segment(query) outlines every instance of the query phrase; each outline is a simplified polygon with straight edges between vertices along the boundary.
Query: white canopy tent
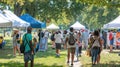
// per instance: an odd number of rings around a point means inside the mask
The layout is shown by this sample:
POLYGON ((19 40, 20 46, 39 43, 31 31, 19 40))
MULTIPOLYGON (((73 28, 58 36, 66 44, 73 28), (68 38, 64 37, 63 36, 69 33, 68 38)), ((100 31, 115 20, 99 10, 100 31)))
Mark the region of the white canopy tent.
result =
POLYGON ((0 16, 0 27, 7 26, 11 24, 11 22, 6 19, 4 19, 4 18, 0 16))
POLYGON ((30 24, 16 16, 15 14, 8 10, 2 10, 4 11, 0 11, 0 17, 4 18, 6 20, 10 22, 8 22, 0 23, 0 27, 28 27, 30 24))
POLYGON ((47 29, 59 29, 59 27, 54 24, 50 24, 52 25, 47 26, 47 29))
POLYGON ((4 23, 11 22, 7 20, 2 17, 0 17, 0 23, 4 23))
POLYGON ((81 24, 77 21, 72 25, 69 27, 73 27, 75 29, 85 29, 85 26, 81 24))
POLYGON ((104 29, 109 29, 113 28, 116 29, 120 28, 120 16, 117 17, 117 18, 112 21, 108 23, 103 26, 104 29))

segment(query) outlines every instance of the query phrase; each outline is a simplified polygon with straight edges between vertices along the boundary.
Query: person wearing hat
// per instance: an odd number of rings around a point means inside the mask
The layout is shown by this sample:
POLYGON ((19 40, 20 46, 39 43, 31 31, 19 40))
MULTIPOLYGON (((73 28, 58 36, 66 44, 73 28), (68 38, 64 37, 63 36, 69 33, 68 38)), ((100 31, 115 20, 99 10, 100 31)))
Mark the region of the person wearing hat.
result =
POLYGON ((18 38, 17 34, 18 35, 19 30, 16 29, 16 31, 15 29, 12 35, 13 39, 13 53, 15 57, 16 55, 16 50, 18 50, 20 56, 21 54, 19 47, 19 44, 17 42, 18 38))

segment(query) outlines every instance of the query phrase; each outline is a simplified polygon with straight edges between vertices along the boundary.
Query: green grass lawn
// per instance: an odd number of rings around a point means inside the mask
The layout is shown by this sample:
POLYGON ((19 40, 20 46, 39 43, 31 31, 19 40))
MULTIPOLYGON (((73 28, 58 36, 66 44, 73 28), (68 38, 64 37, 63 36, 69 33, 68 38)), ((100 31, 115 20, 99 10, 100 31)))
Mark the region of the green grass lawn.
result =
MULTIPOLYGON (((34 67, 67 67, 66 62, 66 50, 62 50, 61 52, 61 56, 60 58, 56 58, 55 55, 55 50, 51 49, 49 44, 49 48, 48 51, 44 52, 40 52, 36 53, 34 61, 34 67)), ((8 42, 7 43, 4 49, 0 50, 0 67, 24 67, 24 65, 23 56, 19 56, 17 52, 17 56, 15 57, 13 57, 12 43, 11 39, 10 41, 11 38, 6 38, 4 39, 8 42)), ((118 52, 120 52, 120 50, 114 50, 114 52, 112 53, 107 52, 109 51, 105 52, 103 50, 101 56, 101 60, 100 64, 93 66, 96 67, 120 67, 120 56, 118 56, 118 52)), ((89 57, 84 54, 83 54, 81 58, 80 56, 80 62, 82 63, 82 67, 92 67, 91 61, 91 57, 89 57)))
MULTIPOLYGON (((65 67, 66 55, 66 50, 61 50, 61 54, 60 58, 57 58, 55 55, 55 48, 54 51, 51 47, 50 49, 50 45, 49 44, 49 49, 45 52, 37 52, 34 58, 35 58, 34 61, 34 67, 65 67)), ((15 57, 13 56, 13 52, 11 43, 13 43, 9 40, 11 39, 9 38, 4 39, 7 41, 7 46, 6 44, 5 48, 0 50, 0 67, 24 67, 24 65, 23 56, 19 56, 17 52, 17 56, 15 57)))
MULTIPOLYGON (((120 50, 115 50, 111 53, 110 54, 108 50, 104 50, 101 55, 101 59, 100 64, 93 66, 94 67, 120 67, 120 56, 118 56, 118 54, 120 51, 120 50), (104 51, 105 51, 105 52, 104 53, 104 51), (106 51, 107 51, 107 52, 106 53, 106 51)), ((80 59, 82 64, 82 67, 92 67, 91 58, 92 57, 84 56, 86 55, 82 56, 80 59)))

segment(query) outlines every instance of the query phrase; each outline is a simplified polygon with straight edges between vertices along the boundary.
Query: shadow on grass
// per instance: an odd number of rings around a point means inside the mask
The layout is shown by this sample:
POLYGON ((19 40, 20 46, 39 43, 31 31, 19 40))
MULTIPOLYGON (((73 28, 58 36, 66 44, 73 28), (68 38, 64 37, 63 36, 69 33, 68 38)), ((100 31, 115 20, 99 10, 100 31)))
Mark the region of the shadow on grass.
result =
POLYGON ((13 50, 12 46, 13 48, 12 42, 13 41, 9 39, 5 39, 6 43, 4 47, 2 48, 4 49, 0 49, 0 58, 5 59, 15 58, 13 56, 13 50))
MULTIPOLYGON (((45 57, 45 58, 50 56, 54 56, 55 57, 56 56, 56 52, 55 49, 49 48, 48 49, 48 50, 44 52, 38 51, 36 54, 37 59, 38 58, 41 57, 45 57)), ((62 52, 67 51, 62 49, 61 51, 60 54, 61 56, 65 56, 67 54, 61 53, 62 52)), ((49 45, 49 47, 50 47, 50 46, 49 45)))
POLYGON ((13 49, 11 47, 7 46, 6 46, 2 49, 0 49, 0 58, 4 59, 3 58, 5 59, 14 58, 13 55, 13 49))
POLYGON ((84 65, 81 66, 84 67, 120 67, 120 61, 109 61, 109 63, 103 63, 105 64, 102 63, 94 65, 91 64, 91 63, 84 65))
MULTIPOLYGON (((15 58, 13 55, 13 50, 12 46, 7 44, 3 49, 0 49, 0 54, 1 52, 0 58, 5 59, 15 58)), ((35 55, 36 58, 44 57, 45 58, 50 56, 54 56, 55 58, 56 54, 55 49, 50 48, 50 44, 49 47, 47 51, 43 52, 38 51, 35 55)), ((65 56, 66 54, 61 53, 61 56, 65 56)), ((63 51, 67 51, 65 50, 60 50, 63 51)), ((17 53, 18 53, 18 52, 17 51, 17 53)))
MULTIPOLYGON (((12 46, 13 48, 12 41, 10 40, 6 40, 7 43, 6 44, 3 50, 2 48, 0 51, 0 59, 14 59, 15 58, 16 60, 16 57, 13 56, 13 50, 12 46)), ((52 56, 50 57, 55 57, 56 59, 55 55, 56 57, 56 53, 55 49, 53 49, 52 50, 51 45, 48 45, 48 50, 45 52, 37 52, 35 56, 35 58, 46 58, 52 56)), ((61 53, 61 58, 65 57, 67 55, 65 53, 61 53)), ((67 50, 61 50, 61 52, 65 52, 67 50)), ((18 52, 17 53, 18 55, 18 52)))
MULTIPOLYGON (((0 63, 0 66, 3 67, 24 67, 24 63, 16 62, 9 62, 7 63, 0 63)), ((61 65, 54 64, 50 66, 42 64, 34 64, 34 67, 65 67, 61 65)), ((30 65, 30 64, 31 63, 27 64, 30 65)), ((30 67, 30 66, 29 65, 29 67, 30 67)))
POLYGON ((115 53, 119 54, 120 52, 120 51, 113 51, 109 53, 115 53))

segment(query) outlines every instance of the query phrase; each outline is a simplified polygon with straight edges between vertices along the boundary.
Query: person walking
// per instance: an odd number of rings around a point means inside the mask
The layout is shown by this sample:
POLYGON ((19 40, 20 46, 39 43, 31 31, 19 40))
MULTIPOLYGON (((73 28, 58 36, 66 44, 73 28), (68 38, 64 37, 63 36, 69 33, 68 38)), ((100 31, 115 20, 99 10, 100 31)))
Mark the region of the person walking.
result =
POLYGON ((19 36, 18 32, 20 32, 16 29, 15 31, 14 29, 14 32, 12 36, 13 38, 13 52, 15 57, 16 55, 16 50, 18 50, 20 56, 21 54, 19 47, 20 45, 18 42, 20 34, 19 36))
POLYGON ((71 26, 70 31, 70 33, 68 34, 66 38, 67 50, 67 63, 69 63, 70 57, 70 53, 71 55, 71 66, 73 66, 74 57, 76 44, 75 45, 76 40, 75 36, 76 37, 74 33, 74 30, 71 26))
POLYGON ((57 31, 54 37, 55 38, 56 50, 56 57, 60 57, 60 54, 61 44, 63 40, 62 41, 62 36, 59 30, 58 33, 57 31))
POLYGON ((27 29, 27 33, 23 35, 23 43, 25 46, 24 59, 24 63, 25 61, 24 67, 28 67, 28 62, 31 61, 31 65, 30 63, 31 67, 35 66, 34 65, 34 46, 32 44, 32 36, 31 31, 32 33, 32 27, 28 27, 27 29))
POLYGON ((45 30, 44 34, 45 40, 45 50, 49 49, 48 48, 48 42, 49 34, 48 30, 45 30))
POLYGON ((40 29, 38 33, 38 41, 39 43, 42 36, 42 30, 40 29))
POLYGON ((85 51, 88 47, 88 44, 89 34, 87 29, 85 29, 82 33, 82 40, 84 45, 85 51))
POLYGON ((99 31, 97 30, 95 30, 92 37, 94 38, 90 38, 94 40, 90 40, 93 44, 92 43, 91 50, 91 54, 92 64, 94 65, 98 63, 99 63, 100 59, 100 55, 102 48, 102 41, 99 35, 99 31))
POLYGON ((110 43, 110 51, 111 53, 113 49, 114 39, 113 30, 112 29, 109 33, 109 37, 110 43))
POLYGON ((65 40, 67 35, 67 31, 66 29, 63 33, 63 46, 65 50, 67 46, 66 45, 65 40))
POLYGON ((107 46, 107 32, 106 31, 102 31, 102 38, 104 42, 103 44, 104 48, 105 50, 107 46))
POLYGON ((77 32, 77 33, 76 37, 77 35, 76 47, 75 54, 76 52, 77 61, 79 61, 79 56, 81 56, 82 44, 80 43, 83 43, 79 40, 81 40, 81 33, 79 32, 77 32))
POLYGON ((52 32, 50 39, 51 39, 52 45, 52 49, 55 49, 55 37, 54 39, 55 32, 52 32))

